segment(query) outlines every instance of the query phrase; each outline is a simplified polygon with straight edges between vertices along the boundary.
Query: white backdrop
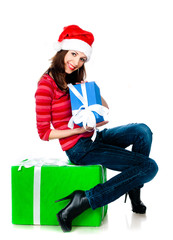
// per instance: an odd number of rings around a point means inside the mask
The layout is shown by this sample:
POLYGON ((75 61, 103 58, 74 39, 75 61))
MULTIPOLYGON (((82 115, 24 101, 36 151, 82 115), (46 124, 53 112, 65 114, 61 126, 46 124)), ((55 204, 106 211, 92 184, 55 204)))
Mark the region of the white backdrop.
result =
MULTIPOLYGON (((71 235, 63 235, 57 228, 32 228, 13 226, 11 222, 10 167, 19 161, 29 157, 39 157, 44 156, 48 157, 67 158, 62 151, 57 140, 44 142, 39 139, 36 128, 35 115, 35 101, 34 97, 39 77, 48 67, 50 63, 49 59, 55 54, 54 46, 64 26, 75 24, 94 33, 95 39, 91 60, 86 64, 87 76, 87 81, 96 81, 100 88, 102 95, 108 103, 110 108, 110 120, 109 127, 135 122, 144 122, 151 128, 154 134, 151 157, 157 161, 160 169, 156 178, 144 188, 143 195, 146 203, 150 206, 147 217, 143 223, 141 219, 136 219, 130 211, 130 206, 124 207, 122 198, 109 206, 108 220, 98 230, 80 228, 71 233, 76 238, 80 237, 84 239, 93 235, 106 236, 110 233, 125 237, 130 235, 138 237, 142 233, 143 238, 151 235, 158 236, 167 232, 171 235, 171 225, 169 217, 173 215, 172 199, 172 139, 173 129, 172 125, 173 119, 172 109, 173 99, 172 89, 173 71, 173 2, 166 0, 121 0, 93 1, 68 0, 64 1, 52 0, 32 0, 28 1, 16 0, 7 0, 0 3, 1 13, 0 17, 1 31, 0 41, 1 77, 0 99, 1 107, 1 171, 0 178, 1 188, 0 208, 3 230, 0 234, 15 235, 22 240, 25 233, 27 240, 37 234, 44 240, 48 237, 65 239, 71 235)), ((113 176, 112 172, 108 170, 108 177, 113 176)))

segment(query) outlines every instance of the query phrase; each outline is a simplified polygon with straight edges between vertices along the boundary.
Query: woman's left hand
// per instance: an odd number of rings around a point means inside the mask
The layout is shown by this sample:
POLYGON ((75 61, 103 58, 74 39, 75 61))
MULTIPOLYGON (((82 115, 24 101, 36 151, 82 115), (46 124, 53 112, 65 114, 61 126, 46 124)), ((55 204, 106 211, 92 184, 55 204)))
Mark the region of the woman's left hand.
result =
POLYGON ((103 121, 98 123, 97 122, 96 127, 100 127, 108 123, 110 121, 103 121))

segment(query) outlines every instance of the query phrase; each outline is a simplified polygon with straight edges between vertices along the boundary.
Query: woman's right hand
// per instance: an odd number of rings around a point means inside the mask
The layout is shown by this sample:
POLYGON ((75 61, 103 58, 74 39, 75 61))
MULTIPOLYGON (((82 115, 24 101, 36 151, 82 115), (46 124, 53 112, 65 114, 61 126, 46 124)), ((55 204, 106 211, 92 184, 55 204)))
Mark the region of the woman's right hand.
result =
POLYGON ((91 132, 95 130, 93 129, 95 128, 86 126, 86 128, 83 127, 77 128, 79 132, 79 134, 87 132, 91 132))
MULTIPOLYGON (((91 132, 95 129, 92 127, 86 126, 86 130, 84 127, 81 127, 81 130, 85 132, 85 131, 90 132, 91 132)), ((100 127, 108 123, 108 121, 103 121, 98 123, 97 122, 96 127, 100 127)))

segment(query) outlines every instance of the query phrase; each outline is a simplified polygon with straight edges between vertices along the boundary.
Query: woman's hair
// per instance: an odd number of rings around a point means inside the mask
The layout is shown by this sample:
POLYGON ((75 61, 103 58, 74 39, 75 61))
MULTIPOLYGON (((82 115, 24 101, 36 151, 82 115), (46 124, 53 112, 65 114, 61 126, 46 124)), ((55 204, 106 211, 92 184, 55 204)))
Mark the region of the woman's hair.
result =
POLYGON ((82 67, 75 71, 70 74, 65 73, 64 59, 66 54, 67 54, 68 50, 62 50, 58 52, 55 55, 51 60, 51 64, 48 70, 47 71, 48 74, 51 73, 55 82, 59 88, 63 91, 68 92, 68 89, 66 84, 70 83, 75 84, 76 82, 80 82, 86 78, 86 73, 84 65, 82 67))

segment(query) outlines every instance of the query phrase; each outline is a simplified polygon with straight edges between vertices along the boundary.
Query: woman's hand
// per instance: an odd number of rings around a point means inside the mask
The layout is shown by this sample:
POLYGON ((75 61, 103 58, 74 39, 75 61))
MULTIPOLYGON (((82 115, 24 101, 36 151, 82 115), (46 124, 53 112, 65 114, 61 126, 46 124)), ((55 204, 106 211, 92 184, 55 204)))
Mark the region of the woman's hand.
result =
MULTIPOLYGON (((100 127, 108 123, 108 121, 103 121, 98 123, 97 122, 96 127, 100 127)), ((95 129, 94 128, 86 126, 86 129, 85 130, 89 132, 91 132, 95 129)))
POLYGON ((96 127, 100 127, 108 123, 110 121, 103 121, 98 123, 97 122, 96 127))
POLYGON ((88 82, 89 81, 84 81, 84 80, 80 82, 76 82, 76 84, 80 84, 88 82))
MULTIPOLYGON (((84 133, 88 131, 89 132, 91 132, 95 129, 91 127, 88 127, 87 125, 86 129, 83 127, 73 129, 61 130, 52 129, 49 136, 49 140, 54 139, 59 139, 69 137, 77 134, 81 134, 84 133)), ((96 124, 96 127, 99 127, 104 125, 108 123, 108 121, 103 121, 101 122, 96 124)))

